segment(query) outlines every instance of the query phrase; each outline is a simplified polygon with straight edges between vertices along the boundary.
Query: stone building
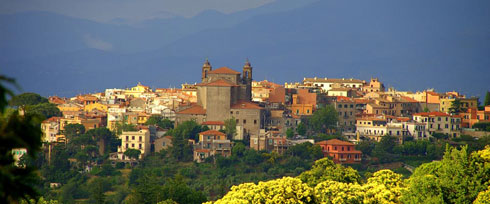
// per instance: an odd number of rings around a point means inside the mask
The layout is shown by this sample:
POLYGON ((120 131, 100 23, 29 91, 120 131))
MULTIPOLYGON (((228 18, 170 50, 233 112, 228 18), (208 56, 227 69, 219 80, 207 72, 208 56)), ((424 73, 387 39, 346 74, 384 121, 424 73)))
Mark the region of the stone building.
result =
MULTIPOLYGON (((238 126, 242 127, 243 134, 236 134, 245 137, 258 136, 259 132, 263 125, 263 120, 264 116, 262 107, 251 101, 252 68, 248 60, 244 65, 242 73, 238 72, 227 67, 223 67, 213 70, 208 60, 206 60, 202 68, 201 78, 202 82, 196 85, 197 91, 197 103, 191 105, 182 109, 176 113, 176 119, 175 123, 177 126, 181 123, 188 120, 194 120, 200 124, 209 121, 223 121, 234 118, 238 126)), ((244 138, 233 138, 236 139, 246 139, 244 138)))

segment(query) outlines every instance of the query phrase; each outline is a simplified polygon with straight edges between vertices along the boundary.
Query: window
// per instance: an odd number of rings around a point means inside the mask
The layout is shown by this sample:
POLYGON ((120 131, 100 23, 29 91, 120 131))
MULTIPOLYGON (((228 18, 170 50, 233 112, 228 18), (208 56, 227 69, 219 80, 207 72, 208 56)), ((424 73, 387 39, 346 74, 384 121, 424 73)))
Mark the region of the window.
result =
POLYGON ((129 144, 126 144, 126 149, 130 148, 129 147, 129 144))
POLYGON ((135 136, 132 136, 132 140, 135 140, 135 136))
POLYGON ((239 119, 236 119, 236 123, 239 123, 239 119))
POLYGON ((131 147, 133 147, 133 149, 135 145, 133 144, 135 143, 131 144, 131 147))
POLYGON ((335 145, 334 150, 337 150, 337 147, 335 145))
POLYGON ((257 120, 254 120, 254 124, 257 124, 257 120))
POLYGON ((246 124, 246 120, 244 118, 243 123, 244 124, 246 124))
POLYGON ((139 136, 139 140, 141 143, 142 139, 142 136, 139 136))
POLYGON ((139 149, 142 149, 142 144, 139 144, 139 149))
POLYGON ((297 109, 296 112, 297 116, 299 113, 299 109, 297 109))
POLYGON ((307 111, 308 115, 310 111, 308 108, 307 111))
POLYGON ((342 114, 342 112, 339 112, 339 116, 343 115, 342 114))
POLYGON ((129 139, 129 136, 126 136, 126 141, 130 140, 129 139))
POLYGON ((339 103, 338 108, 342 108, 342 105, 340 104, 339 103))
POLYGON ((344 147, 342 145, 342 151, 344 151, 344 147))
POLYGON ((350 108, 353 108, 353 104, 350 104, 350 108))
POLYGON ((233 114, 233 111, 230 111, 230 114, 233 114))
POLYGON ((239 111, 236 111, 236 114, 239 114, 239 111))
POLYGON ((347 151, 350 151, 350 147, 346 148, 349 150, 347 151))
POLYGON ((166 143, 164 142, 162 142, 162 146, 166 146, 166 143))

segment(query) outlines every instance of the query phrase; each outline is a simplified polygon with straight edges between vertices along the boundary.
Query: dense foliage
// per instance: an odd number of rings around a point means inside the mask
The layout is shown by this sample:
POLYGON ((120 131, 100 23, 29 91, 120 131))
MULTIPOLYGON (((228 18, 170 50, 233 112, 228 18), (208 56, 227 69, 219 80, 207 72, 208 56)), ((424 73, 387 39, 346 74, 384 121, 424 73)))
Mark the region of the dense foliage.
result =
POLYGON ((417 168, 413 176, 405 181, 401 175, 388 170, 381 170, 376 172, 364 183, 359 183, 355 171, 349 176, 331 176, 341 172, 340 167, 336 167, 328 158, 318 160, 312 170, 306 171, 297 178, 285 177, 256 184, 252 183, 245 183, 234 187, 224 197, 213 203, 374 203, 488 203, 490 178, 490 146, 483 150, 474 152, 469 155, 465 146, 459 150, 448 146, 442 160, 425 164, 417 168), (307 179, 305 184, 305 175, 315 175, 315 183, 307 179), (332 169, 318 174, 318 172, 328 168, 332 169))

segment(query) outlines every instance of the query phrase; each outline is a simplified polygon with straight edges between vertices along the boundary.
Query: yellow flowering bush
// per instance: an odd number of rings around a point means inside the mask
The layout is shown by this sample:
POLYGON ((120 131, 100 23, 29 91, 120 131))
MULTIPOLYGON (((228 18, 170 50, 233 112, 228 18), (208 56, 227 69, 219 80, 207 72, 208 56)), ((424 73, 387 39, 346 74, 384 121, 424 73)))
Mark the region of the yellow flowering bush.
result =
POLYGON ((369 203, 401 203, 400 200, 402 193, 406 188, 402 179, 402 175, 395 173, 390 170, 385 169, 374 173, 373 177, 369 178, 367 183, 361 187, 365 193, 364 203, 368 204, 369 203))
POLYGON ((363 202, 364 194, 360 185, 356 183, 345 183, 334 181, 329 180, 319 183, 315 188, 315 194, 317 203, 332 204, 359 204, 363 202))
POLYGON ((215 204, 236 203, 240 204, 251 203, 277 204, 314 203, 314 190, 299 179, 290 177, 282 177, 284 178, 263 182, 259 182, 258 184, 248 183, 241 184, 237 186, 233 186, 229 192, 221 199, 214 202, 215 204))

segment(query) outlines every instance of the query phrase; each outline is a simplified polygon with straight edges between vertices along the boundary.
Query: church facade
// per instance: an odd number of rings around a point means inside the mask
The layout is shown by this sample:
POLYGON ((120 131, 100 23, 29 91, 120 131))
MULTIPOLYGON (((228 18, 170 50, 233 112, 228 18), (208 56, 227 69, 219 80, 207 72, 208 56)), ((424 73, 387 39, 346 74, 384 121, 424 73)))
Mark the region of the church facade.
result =
POLYGON ((197 103, 177 112, 175 121, 177 126, 181 123, 188 120, 194 120, 200 124, 212 121, 224 121, 230 119, 235 119, 237 124, 237 134, 234 139, 241 140, 251 137, 258 136, 261 128, 263 128, 264 112, 263 108, 258 104, 251 101, 252 67, 248 60, 243 67, 242 73, 231 69, 227 67, 223 67, 213 70, 211 64, 206 59, 201 71, 201 83, 197 84, 197 103))

